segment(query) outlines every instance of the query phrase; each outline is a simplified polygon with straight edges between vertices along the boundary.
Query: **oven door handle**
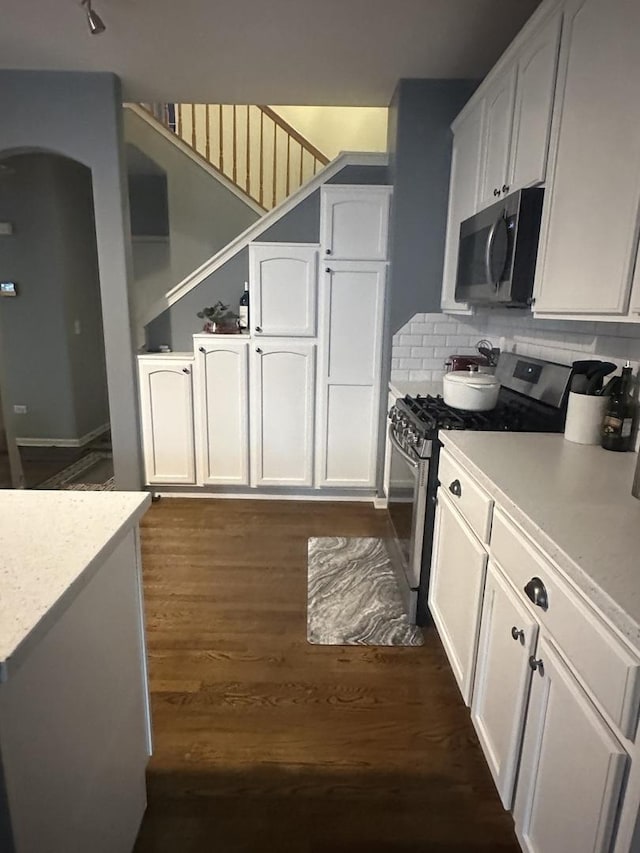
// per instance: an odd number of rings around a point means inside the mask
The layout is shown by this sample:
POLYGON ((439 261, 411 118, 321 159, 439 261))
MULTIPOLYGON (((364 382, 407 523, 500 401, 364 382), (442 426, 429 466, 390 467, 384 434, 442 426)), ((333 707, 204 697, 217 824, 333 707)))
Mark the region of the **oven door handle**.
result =
POLYGON ((412 468, 417 469, 420 463, 411 457, 401 446, 392 431, 390 431, 389 436, 390 442, 392 446, 400 455, 412 468))

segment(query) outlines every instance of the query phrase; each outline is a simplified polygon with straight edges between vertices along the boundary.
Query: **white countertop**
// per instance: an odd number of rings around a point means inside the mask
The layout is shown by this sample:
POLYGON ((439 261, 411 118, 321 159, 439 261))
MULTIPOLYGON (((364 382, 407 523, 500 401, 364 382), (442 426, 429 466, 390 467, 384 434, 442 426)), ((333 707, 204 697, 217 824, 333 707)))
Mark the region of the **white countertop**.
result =
POLYGON ((151 500, 150 494, 135 492, 29 491, 0 490, 0 682, 7 679, 9 666, 50 624, 50 617, 74 597, 92 576, 91 567, 97 569, 106 554, 144 514, 151 500))
POLYGON ((596 608, 640 651, 640 501, 632 497, 631 488, 637 456, 632 453, 609 452, 597 446, 582 446, 566 441, 562 435, 460 431, 441 431, 439 435, 445 447, 453 453, 496 501, 538 545, 596 608))
POLYGON ((389 384, 389 389, 391 393, 397 397, 403 397, 407 395, 414 396, 420 395, 423 396, 430 395, 435 396, 442 393, 442 381, 419 381, 397 380, 392 379, 389 384))

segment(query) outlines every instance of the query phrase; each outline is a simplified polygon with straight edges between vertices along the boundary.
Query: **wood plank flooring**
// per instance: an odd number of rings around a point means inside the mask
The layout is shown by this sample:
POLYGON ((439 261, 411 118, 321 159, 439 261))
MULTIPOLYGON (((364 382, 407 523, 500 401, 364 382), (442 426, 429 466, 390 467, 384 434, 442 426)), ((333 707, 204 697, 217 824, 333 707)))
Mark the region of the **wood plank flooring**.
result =
POLYGON ((517 853, 511 817, 502 808, 435 630, 427 630, 425 646, 417 648, 323 647, 306 644, 306 538, 313 536, 384 536, 388 517, 367 504, 163 499, 152 507, 142 523, 142 545, 155 752, 148 769, 149 804, 135 853, 251 853, 265 850, 277 853, 408 853, 414 851, 517 853))

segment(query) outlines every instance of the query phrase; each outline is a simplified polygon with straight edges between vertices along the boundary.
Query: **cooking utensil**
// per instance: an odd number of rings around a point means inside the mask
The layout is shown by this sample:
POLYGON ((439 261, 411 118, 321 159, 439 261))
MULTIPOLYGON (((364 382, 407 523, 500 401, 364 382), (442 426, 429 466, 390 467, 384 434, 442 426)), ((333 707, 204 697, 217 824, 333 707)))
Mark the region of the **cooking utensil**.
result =
POLYGON ((469 371, 453 371, 443 376, 443 394, 445 403, 455 408, 467 411, 488 411, 496 407, 501 383, 493 375, 469 371))
POLYGON ((493 346, 491 342, 485 339, 481 339, 476 345, 478 352, 487 359, 488 364, 493 367, 497 365, 500 349, 493 346))
POLYGON ((587 386, 585 392, 588 395, 601 394, 604 377, 608 375, 616 369, 616 365, 608 362, 600 362, 599 366, 591 371, 587 374, 587 386))

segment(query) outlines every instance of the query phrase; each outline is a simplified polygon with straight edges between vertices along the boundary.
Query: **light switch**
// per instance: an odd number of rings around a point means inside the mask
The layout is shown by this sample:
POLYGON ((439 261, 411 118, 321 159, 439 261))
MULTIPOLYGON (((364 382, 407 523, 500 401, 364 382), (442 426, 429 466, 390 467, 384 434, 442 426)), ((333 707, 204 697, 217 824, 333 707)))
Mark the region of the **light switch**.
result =
POLYGON ((13 406, 13 410, 15 414, 17 414, 22 415, 27 414, 27 406, 25 405, 19 405, 17 404, 13 406))

